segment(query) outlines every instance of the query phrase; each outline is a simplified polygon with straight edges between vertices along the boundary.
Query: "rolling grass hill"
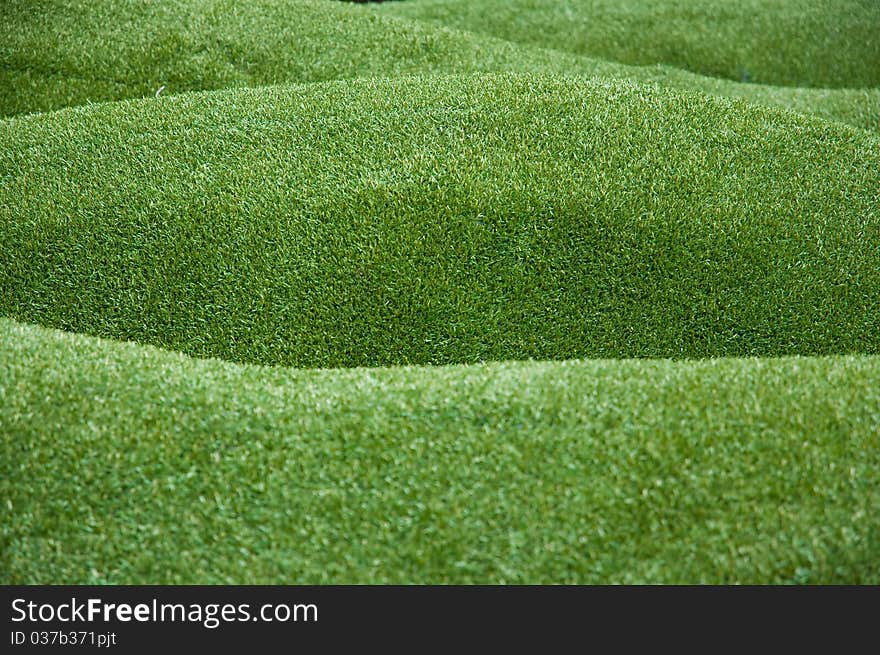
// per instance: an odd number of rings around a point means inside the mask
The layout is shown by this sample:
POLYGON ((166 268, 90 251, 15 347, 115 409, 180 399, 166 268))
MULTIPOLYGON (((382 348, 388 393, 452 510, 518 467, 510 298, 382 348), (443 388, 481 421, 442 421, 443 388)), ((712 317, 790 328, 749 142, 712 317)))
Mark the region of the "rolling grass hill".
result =
POLYGON ((114 104, 7 121, 0 128, 0 312, 20 320, 242 362, 296 366, 361 366, 590 357, 692 357, 880 352, 880 139, 861 132, 750 105, 622 83, 505 75, 368 81, 212 93, 114 104))
POLYGON ((880 3, 872 0, 665 0, 416 0, 380 4, 379 13, 425 20, 522 43, 637 65, 661 63, 710 76, 782 86, 855 88, 880 86, 880 3))
POLYGON ((0 7, 0 583, 880 583, 880 89, 877 84, 876 3, 788 0, 740 5, 712 0, 555 3, 409 0, 369 7, 331 0, 5 1, 0 7))
MULTIPOLYGON (((0 101, 0 117, 88 103, 151 96, 161 88, 164 94, 245 86, 438 73, 522 72, 626 78, 686 90, 695 90, 784 107, 880 132, 880 89, 803 89, 747 84, 698 75, 666 66, 639 67, 449 29, 438 25, 401 20, 349 3, 326 0, 184 0, 176 2, 146 2, 142 0, 7 0, 0 4, 0 101)), ((421 0, 381 5, 381 12, 418 8, 427 5, 421 0)), ((880 68, 866 45, 858 60, 868 71, 880 68)), ((823 46, 830 57, 851 48, 833 41, 823 46)), ((823 31, 802 37, 815 45, 823 31)))
POLYGON ((880 433, 880 358, 850 357, 687 361, 582 361, 323 371, 255 367, 195 359, 147 347, 98 340, 0 320, 0 432, 13 437, 0 440, 0 490, 3 496, 0 565, 5 583, 225 583, 602 582, 879 583, 880 433))

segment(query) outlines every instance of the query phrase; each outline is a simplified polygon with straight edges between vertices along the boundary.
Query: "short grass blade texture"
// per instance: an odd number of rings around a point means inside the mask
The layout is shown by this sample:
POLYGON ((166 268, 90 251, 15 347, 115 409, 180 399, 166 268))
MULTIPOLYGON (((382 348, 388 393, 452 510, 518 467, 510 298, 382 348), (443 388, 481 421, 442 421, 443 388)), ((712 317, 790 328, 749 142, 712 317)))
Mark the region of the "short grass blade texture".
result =
POLYGON ((323 0, 37 0, 0 2, 0 583, 880 583, 880 4, 860 0, 678 1, 405 0, 365 4, 323 0))

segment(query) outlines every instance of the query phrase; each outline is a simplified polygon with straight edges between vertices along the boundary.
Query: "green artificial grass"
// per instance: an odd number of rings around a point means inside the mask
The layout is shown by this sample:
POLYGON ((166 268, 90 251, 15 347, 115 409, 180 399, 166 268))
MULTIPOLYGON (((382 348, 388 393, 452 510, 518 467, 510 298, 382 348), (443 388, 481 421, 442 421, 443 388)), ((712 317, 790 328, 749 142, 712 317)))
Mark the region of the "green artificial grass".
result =
POLYGON ((20 320, 241 362, 311 367, 466 363, 486 360, 609 357, 697 357, 880 352, 880 139, 867 133, 750 105, 625 83, 505 75, 348 82, 219 92, 119 103, 4 121, 0 130, 0 313, 20 320))
POLYGON ((4 583, 593 583, 880 583, 880 358, 867 356, 768 360, 511 362, 471 366, 321 371, 254 367, 194 359, 147 347, 64 334, 0 319, 0 490, 2 494, 0 577, 4 583))
MULTIPOLYGON (((673 88, 698 90, 788 108, 880 132, 880 89, 793 89, 740 83, 704 77, 673 68, 655 66, 642 68, 504 41, 485 36, 383 16, 358 6, 332 0, 191 0, 152 2, 129 0, 6 0, 0 4, 0 116, 55 109, 81 104, 154 95, 160 89, 167 95, 186 91, 376 76, 391 77, 416 74, 484 72, 524 72, 616 77, 655 82, 673 88)), ((871 59, 862 52, 861 65, 871 69, 871 59)))
POLYGON ((370 8, 331 0, 0 0, 0 583, 880 583, 880 103, 877 4, 873 2, 604 0, 562 3, 410 0, 370 8))
POLYGON ((880 4, 875 0, 601 0, 410 0, 369 6, 374 12, 435 22, 509 40, 632 64, 662 63, 708 75, 742 81, 802 87, 880 87, 880 4))

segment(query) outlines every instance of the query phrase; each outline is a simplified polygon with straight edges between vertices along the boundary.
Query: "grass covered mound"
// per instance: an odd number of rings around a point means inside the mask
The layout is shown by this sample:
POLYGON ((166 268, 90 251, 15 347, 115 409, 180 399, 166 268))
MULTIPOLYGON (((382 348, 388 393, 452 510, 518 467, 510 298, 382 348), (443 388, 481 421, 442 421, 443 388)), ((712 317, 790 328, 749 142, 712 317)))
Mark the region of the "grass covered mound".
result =
POLYGON ((331 0, 0 0, 0 237, 0 583, 880 583, 880 5, 869 1, 683 2, 656 0, 565 2, 414 0, 369 8, 331 0))
POLYGON ((880 90, 792 89, 739 83, 704 77, 669 67, 640 68, 501 40, 481 34, 454 31, 438 25, 406 21, 333 0, 182 0, 174 2, 149 2, 133 0, 6 0, 0 4, 0 102, 0 116, 50 110, 73 105, 154 95, 161 87, 164 95, 188 91, 294 82, 309 82, 368 76, 391 77, 414 74, 488 72, 528 72, 628 78, 683 89, 691 89, 783 107, 880 131, 880 90))
POLYGON ((554 0, 411 0, 370 6, 377 13, 427 20, 508 40, 632 64, 662 63, 708 75, 768 84, 807 87, 880 87, 880 4, 875 0, 701 0, 599 0, 562 2, 554 0))
POLYGON ((197 90, 296 82, 310 82, 362 76, 393 76, 420 73, 494 70, 568 71, 578 59, 536 49, 522 48, 489 38, 384 17, 364 15, 355 5, 329 0, 189 0, 152 2, 143 0, 6 0, 0 6, 0 66, 8 92, 0 96, 0 115, 49 110, 71 105, 152 95, 162 86, 166 94, 197 90))
POLYGON ((65 334, 0 319, 0 493, 4 499, 0 524, 0 566, 4 583, 406 583, 595 582, 880 583, 880 358, 868 357, 671 361, 588 361, 323 371, 252 367, 194 359, 157 349, 65 334))
POLYGON ((0 313, 19 320, 241 362, 311 367, 465 363, 486 360, 606 357, 690 357, 880 352, 880 140, 863 132, 740 103, 629 84, 526 76, 477 76, 352 82, 207 93, 106 105, 4 121, 0 133, 0 313))

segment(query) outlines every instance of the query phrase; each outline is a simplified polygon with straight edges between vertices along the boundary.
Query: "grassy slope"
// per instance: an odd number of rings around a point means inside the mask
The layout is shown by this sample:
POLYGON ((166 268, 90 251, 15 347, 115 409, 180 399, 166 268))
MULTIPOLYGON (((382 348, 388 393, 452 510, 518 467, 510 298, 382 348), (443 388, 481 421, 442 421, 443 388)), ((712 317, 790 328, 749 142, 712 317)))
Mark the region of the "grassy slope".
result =
POLYGON ((106 105, 5 121, 0 128, 0 314, 68 330, 150 343, 194 354, 252 363, 317 366, 453 363, 526 358, 619 357, 683 357, 880 352, 880 140, 865 133, 750 105, 628 84, 526 76, 481 76, 350 82, 218 92, 106 105))
POLYGON ((0 321, 0 539, 0 581, 5 583, 638 582, 880 582, 880 360, 876 357, 797 358, 776 360, 604 361, 325 371, 246 367, 0 321))
POLYGON ((790 108, 880 131, 880 90, 828 90, 794 89, 735 83, 662 67, 638 68, 431 26, 372 14, 363 8, 329 0, 257 0, 245 4, 234 0, 191 0, 147 3, 128 0, 39 0, 5 0, 0 8, 0 116, 95 102, 153 95, 160 86, 166 86, 164 93, 288 82, 307 82, 364 76, 492 71, 512 71, 614 76, 656 82, 676 88, 693 89, 790 108))
MULTIPOLYGON (((858 356, 742 360, 508 362, 468 366, 319 370, 243 366, 0 320, 0 582, 855 582, 880 583, 880 358, 880 293, 880 140, 861 132, 783 113, 624 83, 504 76, 365 82, 201 94, 100 106, 0 122, 0 315, 244 361, 313 365, 472 361, 489 358, 861 352, 858 356)), ((330 2, 100 2, 0 2, 0 115, 149 94, 161 83, 170 91, 374 75, 501 70, 617 75, 784 106, 865 127, 880 126, 880 91, 794 89, 738 84, 663 67, 635 68, 375 16, 330 2)))
POLYGON ((450 26, 496 36, 510 41, 558 49, 631 64, 663 63, 708 75, 768 84, 808 87, 880 87, 880 4, 874 0, 745 0, 584 0, 580 1, 534 0, 412 0, 379 5, 379 13, 438 22, 450 26))

